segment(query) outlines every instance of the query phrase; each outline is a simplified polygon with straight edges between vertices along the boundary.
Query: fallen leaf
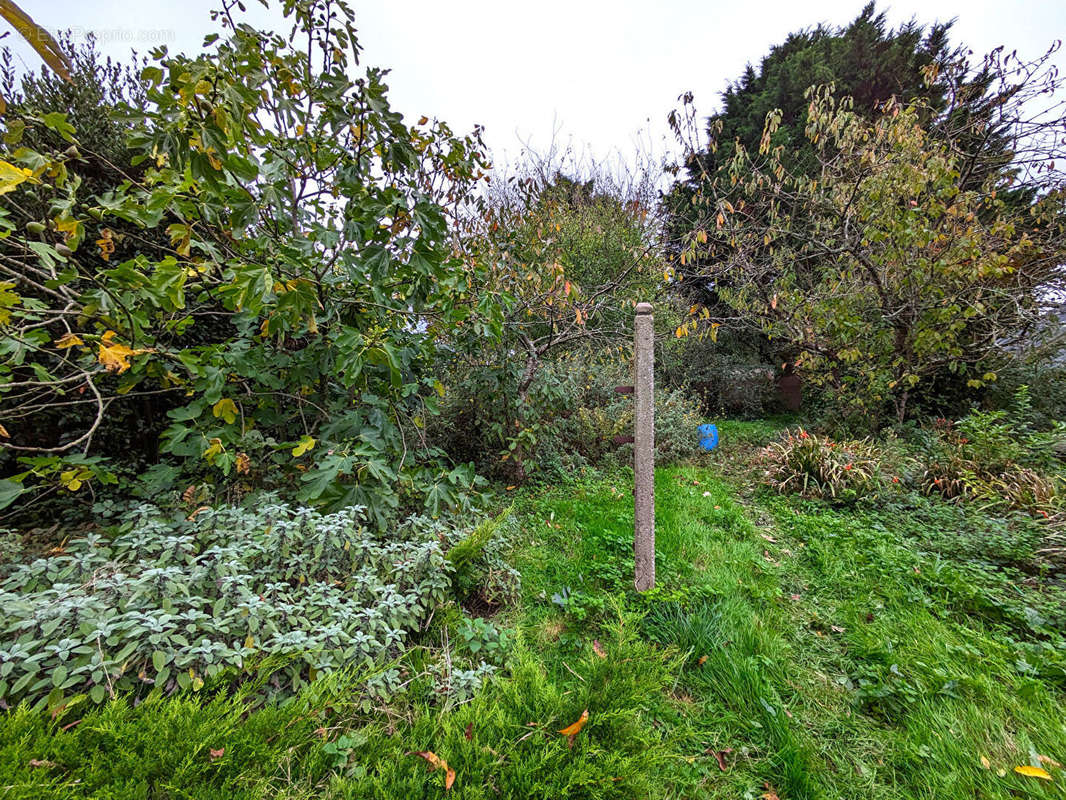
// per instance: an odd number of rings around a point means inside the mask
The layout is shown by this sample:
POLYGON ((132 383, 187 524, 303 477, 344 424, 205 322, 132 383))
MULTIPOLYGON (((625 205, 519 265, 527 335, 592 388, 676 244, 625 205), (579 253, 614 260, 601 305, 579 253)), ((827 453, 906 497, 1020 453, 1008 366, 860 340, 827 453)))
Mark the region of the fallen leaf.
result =
POLYGON ((427 768, 431 771, 442 768, 445 772, 445 789, 450 790, 455 781, 456 775, 455 771, 449 767, 446 761, 430 751, 416 751, 408 753, 408 755, 416 755, 424 759, 427 763, 427 768))
POLYGON ((699 666, 703 666, 706 662, 708 658, 708 656, 707 655, 703 655, 698 659, 697 664, 699 666))
POLYGON ((1052 776, 1045 770, 1039 767, 1035 767, 1028 765, 1023 765, 1014 767, 1014 772, 1022 775, 1036 778, 1047 781, 1053 781, 1052 776))
POLYGON ((758 534, 767 541, 775 544, 777 540, 772 536, 768 534, 764 533, 758 534))
POLYGON ((582 713, 577 721, 570 725, 558 731, 559 733, 568 737, 568 744, 572 747, 576 737, 581 731, 587 722, 589 717, 588 709, 585 709, 582 713))
POLYGON ((726 762, 726 756, 733 753, 733 748, 725 748, 725 749, 717 751, 708 750, 707 752, 715 757, 718 763, 720 770, 724 772, 728 771, 728 766, 726 762))
POLYGON ((1038 759, 1039 759, 1041 763, 1054 768, 1061 768, 1062 764, 1050 757, 1045 755, 1038 755, 1038 759))
POLYGON ((42 768, 55 767, 56 763, 51 761, 45 760, 31 759, 29 762, 29 766, 35 768, 42 768))
POLYGON ((845 628, 841 626, 835 625, 831 625, 830 627, 833 632, 840 633, 845 633, 845 628))
POLYGON ((599 657, 603 659, 607 659, 607 655, 600 644, 597 639, 594 639, 592 645, 593 652, 599 657))
POLYGON ((991 769, 991 764, 989 760, 986 756, 982 755, 980 759, 981 764, 984 769, 989 770, 991 769))
POLYGON ((217 749, 209 749, 209 756, 211 761, 215 761, 223 756, 225 752, 225 747, 217 749))
POLYGON ((468 741, 472 740, 473 723, 468 723, 465 729, 464 734, 466 740, 468 741))
POLYGON ((764 782, 764 787, 767 791, 760 795, 760 800, 780 800, 779 795, 774 791, 769 782, 764 782))

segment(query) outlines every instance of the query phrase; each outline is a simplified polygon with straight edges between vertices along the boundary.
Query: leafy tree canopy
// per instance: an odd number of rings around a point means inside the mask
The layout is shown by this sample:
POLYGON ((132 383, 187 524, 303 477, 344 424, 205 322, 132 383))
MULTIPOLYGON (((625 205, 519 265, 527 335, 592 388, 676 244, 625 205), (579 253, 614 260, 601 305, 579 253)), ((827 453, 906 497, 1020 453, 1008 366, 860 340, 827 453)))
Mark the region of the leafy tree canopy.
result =
MULTIPOLYGON (((173 405, 161 446, 175 461, 159 468, 195 478, 216 472, 248 485, 288 486, 304 502, 368 505, 381 521, 399 503, 424 504, 433 513, 457 501, 452 488, 472 482, 471 472, 442 473, 428 452, 414 453, 407 435, 434 407, 440 383, 419 366, 431 355, 436 336, 467 317, 473 277, 455 249, 452 229, 487 166, 478 134, 456 137, 446 124, 423 118, 411 126, 389 104, 382 70, 355 71, 359 52, 349 8, 333 0, 285 5, 294 26, 290 36, 256 30, 234 16, 239 3, 229 3, 217 17, 222 29, 196 58, 156 50, 138 78, 145 103, 121 110, 130 156, 118 164, 102 152, 89 153, 69 108, 23 108, 5 119, 0 160, 0 392, 3 396, 0 446, 19 457, 20 471, 3 483, 3 502, 29 487, 50 484, 72 493, 112 478, 92 447, 117 398, 168 396, 173 405), (59 407, 89 409, 82 428, 70 426, 54 441, 42 441, 41 416, 59 407), (90 181, 81 168, 84 158, 107 164, 121 179, 90 181)), ((494 321, 489 308, 471 324, 489 333, 494 321)))

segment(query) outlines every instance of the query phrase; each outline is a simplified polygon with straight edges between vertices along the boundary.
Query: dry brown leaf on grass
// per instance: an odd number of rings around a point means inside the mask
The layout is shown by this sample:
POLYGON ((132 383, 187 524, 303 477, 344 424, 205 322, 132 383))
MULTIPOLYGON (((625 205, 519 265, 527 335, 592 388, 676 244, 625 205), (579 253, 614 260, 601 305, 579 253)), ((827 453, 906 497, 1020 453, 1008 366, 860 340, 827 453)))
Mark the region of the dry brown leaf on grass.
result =
POLYGON ((597 639, 593 639, 592 646, 593 651, 596 655, 602 659, 606 659, 607 655, 597 639))
POLYGON ((781 800, 781 799, 768 782, 764 782, 764 788, 766 791, 760 796, 760 800, 781 800))
POLYGON ((407 755, 415 755, 424 759, 427 763, 427 768, 431 771, 442 768, 445 772, 445 791, 450 790, 456 778, 456 774, 446 761, 430 751, 412 751, 407 755))
POLYGON ((473 723, 468 723, 465 729, 464 734, 466 740, 468 741, 472 740, 473 727, 473 723))
POLYGON ((728 771, 728 765, 726 761, 726 757, 734 752, 732 748, 725 748, 721 750, 713 750, 709 749, 704 752, 710 755, 713 755, 716 759, 719 767, 722 772, 728 771))

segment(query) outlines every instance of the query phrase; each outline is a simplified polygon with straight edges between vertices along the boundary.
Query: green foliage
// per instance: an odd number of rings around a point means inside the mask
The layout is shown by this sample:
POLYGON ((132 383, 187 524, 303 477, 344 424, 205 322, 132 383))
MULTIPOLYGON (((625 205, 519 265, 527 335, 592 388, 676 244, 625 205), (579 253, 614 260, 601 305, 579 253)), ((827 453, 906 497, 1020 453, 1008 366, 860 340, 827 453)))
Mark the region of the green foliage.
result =
MULTIPOLYGON (((682 202, 674 263, 692 267, 686 281, 708 289, 686 326, 714 331, 723 324, 754 328, 775 344, 781 362, 794 363, 811 384, 823 387, 837 416, 862 418, 877 428, 886 415, 904 422, 917 398, 953 397, 994 384, 1006 349, 1025 340, 1064 280, 1058 266, 1066 252, 1066 208, 1063 182, 1052 166, 1061 154, 1050 138, 1035 140, 1019 132, 1044 130, 1038 109, 1058 87, 1050 52, 1027 63, 997 49, 976 69, 963 61, 925 68, 925 79, 933 84, 943 66, 955 105, 944 113, 931 98, 896 96, 872 108, 855 96, 840 96, 833 84, 818 81, 805 90, 806 107, 800 140, 796 117, 773 105, 759 110, 764 125, 757 142, 722 141, 722 159, 708 165, 690 151, 689 167, 696 176, 682 202)), ((711 125, 709 150, 718 153, 720 125, 711 125)))
POLYGON ((517 599, 520 587, 520 575, 508 562, 506 555, 511 546, 514 533, 513 505, 493 517, 487 517, 469 531, 457 526, 456 530, 463 538, 457 540, 447 549, 446 557, 453 571, 452 580, 459 597, 468 601, 479 601, 494 607, 514 603, 517 599))
POLYGON ((483 521, 466 537, 449 549, 446 556, 453 568, 458 571, 464 569, 482 554, 489 542, 509 520, 513 510, 512 506, 493 517, 487 518, 483 521))
MULTIPOLYGON (((19 423, 4 446, 17 453, 57 459, 89 449, 115 398, 168 396, 172 404, 161 450, 177 458, 187 475, 283 488, 304 503, 340 506, 362 503, 383 527, 400 506, 431 511, 460 507, 474 476, 445 470, 410 437, 434 411, 439 383, 424 369, 434 340, 467 316, 473 268, 454 255, 449 225, 465 206, 485 164, 477 135, 461 138, 437 121, 408 126, 388 102, 383 72, 371 68, 353 80, 348 71, 358 52, 349 8, 332 3, 290 6, 295 38, 264 33, 220 15, 227 30, 194 59, 158 51, 139 77, 145 103, 124 110, 132 174, 114 186, 91 186, 78 175, 79 132, 62 110, 7 119, 4 146, 3 264, 11 280, 0 295, 3 419, 19 423), (84 428, 47 442, 32 422, 59 401, 87 410, 84 428)), ((485 336, 494 326, 493 308, 485 306, 466 327, 485 336)))
POLYGON ((1033 414, 1027 386, 1020 386, 1009 409, 990 411, 974 410, 954 424, 943 421, 922 438, 921 445, 926 466, 921 485, 922 491, 954 499, 971 501, 990 509, 1022 509, 1060 524, 1057 516, 1063 512, 1066 489, 1061 452, 1066 438, 1066 424, 1060 422, 1049 430, 1040 431, 1033 426, 1033 414))
POLYGON ((464 618, 459 627, 457 632, 461 646, 473 656, 498 663, 506 657, 512 644, 507 632, 499 630, 491 621, 479 618, 464 618))
MULTIPOLYGON (((515 410, 499 402, 500 393, 507 391, 500 379, 503 370, 494 368, 457 374, 441 404, 442 415, 431 423, 431 439, 458 459, 475 461, 478 471, 511 482, 518 478, 515 460, 520 447, 524 475, 543 481, 562 479, 581 469, 628 462, 633 448, 613 443, 614 436, 633 435, 633 397, 617 394, 614 387, 632 383, 631 349, 621 346, 602 350, 577 349, 542 363, 527 393, 520 427, 507 415, 515 410)), ((662 465, 699 458, 697 426, 703 421, 698 403, 679 389, 656 389, 656 459, 662 465)))
MULTIPOLYGON (((292 693, 317 676, 353 664, 382 669, 419 625, 446 597, 450 584, 449 568, 441 548, 438 524, 415 518, 383 538, 368 530, 364 509, 357 506, 326 516, 261 499, 254 509, 226 508, 200 511, 192 520, 170 517, 151 506, 139 506, 113 537, 95 533, 68 542, 61 552, 17 567, 0 583, 0 596, 6 611, 0 655, 0 697, 10 703, 21 700, 52 709, 87 697, 96 704, 117 694, 198 690, 215 679, 230 681, 259 674, 271 676, 271 690, 292 693)), ((369 690, 381 696, 398 684, 395 670, 383 670, 369 690)))
POLYGON ((800 429, 794 432, 789 431, 778 441, 768 445, 761 453, 761 461, 768 484, 780 493, 794 493, 808 497, 846 503, 874 497, 882 488, 885 483, 878 450, 870 440, 837 441, 800 429))
POLYGON ((451 453, 479 450, 478 458, 507 458, 510 481, 521 482, 539 470, 538 441, 544 434, 547 406, 567 403, 566 387, 553 384, 541 374, 561 357, 591 348, 611 348, 631 339, 633 307, 654 295, 662 274, 655 219, 655 177, 649 171, 636 181, 621 183, 609 174, 595 174, 585 181, 567 177, 553 154, 543 159, 529 153, 519 175, 490 182, 485 214, 471 220, 463 239, 471 260, 482 269, 483 282, 476 287, 485 302, 492 300, 502 309, 501 335, 487 339, 479 330, 465 327, 455 331, 444 354, 453 418, 445 432, 451 453))

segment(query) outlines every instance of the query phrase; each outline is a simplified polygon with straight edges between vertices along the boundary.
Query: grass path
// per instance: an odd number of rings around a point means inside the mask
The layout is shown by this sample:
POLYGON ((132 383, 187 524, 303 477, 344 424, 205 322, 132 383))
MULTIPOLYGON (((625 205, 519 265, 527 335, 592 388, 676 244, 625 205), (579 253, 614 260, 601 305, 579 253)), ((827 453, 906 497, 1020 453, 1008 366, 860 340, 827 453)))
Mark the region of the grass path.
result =
MULTIPOLYGON (((361 715, 341 678, 322 682, 287 708, 249 711, 245 698, 154 700, 132 709, 120 701, 87 713, 74 727, 16 710, 0 724, 0 798, 65 797, 138 798, 440 798, 858 798, 1063 797, 1066 774, 1038 756, 1066 761, 1066 730, 1061 709, 1066 678, 1061 597, 1008 564, 1026 536, 1008 523, 925 503, 851 513, 755 495, 714 468, 659 469, 656 476, 658 587, 643 597, 632 592, 632 497, 624 473, 520 496, 516 563, 523 575, 522 601, 495 620, 516 641, 505 671, 470 702, 449 710, 435 704, 430 683, 418 677, 387 710, 361 715), (445 793, 443 771, 429 772, 413 751, 433 751, 456 771, 455 785, 445 793), (1053 781, 1019 775, 1014 766, 1043 763, 1053 781), (571 743, 559 732, 588 709, 588 722, 571 743)), ((452 608, 405 662, 415 676, 459 616, 452 608)))

